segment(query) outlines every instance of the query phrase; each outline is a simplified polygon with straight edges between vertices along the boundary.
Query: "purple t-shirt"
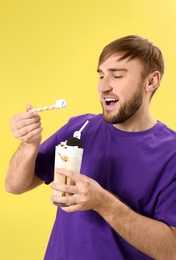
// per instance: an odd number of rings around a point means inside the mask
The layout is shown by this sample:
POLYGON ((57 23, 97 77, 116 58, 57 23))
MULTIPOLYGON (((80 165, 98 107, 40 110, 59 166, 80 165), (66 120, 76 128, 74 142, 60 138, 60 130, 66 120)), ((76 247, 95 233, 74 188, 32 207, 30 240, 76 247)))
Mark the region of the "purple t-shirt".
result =
MULTIPOLYGON (((82 173, 96 180, 102 187, 116 195, 126 204, 135 211, 144 216, 161 221, 172 226, 176 226, 176 132, 159 122, 152 128, 148 130, 140 132, 129 132, 121 131, 104 121, 101 114, 97 115, 88 114, 75 117, 69 120, 69 122, 42 144, 36 162, 36 175, 47 183, 53 182, 55 146, 73 136, 73 133, 81 128, 84 123, 89 120, 88 124, 82 132, 81 139, 84 148, 83 159, 81 169, 82 173)), ((56 219, 53 228, 44 259, 47 260, 116 260, 134 260, 152 259, 131 246, 122 238, 106 223, 102 217, 92 210, 67 213, 58 208, 56 219)))

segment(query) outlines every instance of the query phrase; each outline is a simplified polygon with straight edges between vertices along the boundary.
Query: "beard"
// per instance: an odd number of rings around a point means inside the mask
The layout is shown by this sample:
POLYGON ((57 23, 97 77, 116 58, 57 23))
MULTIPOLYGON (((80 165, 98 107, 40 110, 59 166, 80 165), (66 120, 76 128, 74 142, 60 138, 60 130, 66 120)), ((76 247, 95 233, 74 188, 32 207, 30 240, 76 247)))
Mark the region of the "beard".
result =
POLYGON ((131 100, 126 101, 120 108, 118 112, 114 115, 110 114, 113 112, 109 111, 108 112, 104 110, 103 106, 102 105, 103 111, 103 116, 104 120, 108 123, 114 124, 118 124, 123 123, 131 117, 138 111, 142 104, 143 98, 143 84, 141 83, 138 88, 137 90, 130 99, 131 100))

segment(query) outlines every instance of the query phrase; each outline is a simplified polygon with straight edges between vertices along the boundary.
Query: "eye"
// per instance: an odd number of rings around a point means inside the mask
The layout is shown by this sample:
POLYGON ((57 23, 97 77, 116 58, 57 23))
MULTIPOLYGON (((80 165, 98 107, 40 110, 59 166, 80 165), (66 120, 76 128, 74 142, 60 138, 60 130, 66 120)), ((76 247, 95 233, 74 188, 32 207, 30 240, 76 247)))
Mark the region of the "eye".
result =
POLYGON ((104 75, 100 75, 99 73, 99 79, 103 79, 104 77, 104 75))
POLYGON ((113 75, 113 78, 122 78, 124 76, 120 75, 113 75))

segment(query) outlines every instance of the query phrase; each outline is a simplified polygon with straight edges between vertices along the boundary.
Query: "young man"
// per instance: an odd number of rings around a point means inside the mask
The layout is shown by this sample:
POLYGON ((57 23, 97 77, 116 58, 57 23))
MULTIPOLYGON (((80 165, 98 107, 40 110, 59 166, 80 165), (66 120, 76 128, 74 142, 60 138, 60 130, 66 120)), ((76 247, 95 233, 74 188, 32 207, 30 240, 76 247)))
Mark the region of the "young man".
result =
MULTIPOLYGON (((52 196, 52 201, 62 203, 70 203, 68 207, 58 208, 56 219, 45 256, 45 260, 54 260, 58 259, 75 260, 89 259, 94 260, 132 260, 155 259, 172 260, 176 259, 176 133, 161 122, 154 119, 150 114, 149 107, 152 96, 158 87, 164 72, 164 64, 161 51, 149 41, 141 37, 132 35, 118 39, 106 46, 101 53, 97 70, 100 76, 98 88, 103 114, 94 115, 88 114, 71 118, 69 122, 40 146, 42 129, 39 115, 35 112, 27 112, 15 115, 11 122, 11 127, 15 137, 21 140, 21 145, 12 158, 9 167, 6 180, 6 190, 13 193, 22 193, 32 189, 43 183, 50 184, 53 189, 71 193, 71 196, 63 197, 52 196), (82 133, 81 139, 84 150, 81 174, 62 169, 57 169, 57 173, 67 176, 74 180, 77 185, 60 185, 53 182, 55 146, 73 136, 73 132, 80 129, 86 120, 90 121, 82 133)), ((26 112, 30 109, 31 105, 26 105, 26 112)))

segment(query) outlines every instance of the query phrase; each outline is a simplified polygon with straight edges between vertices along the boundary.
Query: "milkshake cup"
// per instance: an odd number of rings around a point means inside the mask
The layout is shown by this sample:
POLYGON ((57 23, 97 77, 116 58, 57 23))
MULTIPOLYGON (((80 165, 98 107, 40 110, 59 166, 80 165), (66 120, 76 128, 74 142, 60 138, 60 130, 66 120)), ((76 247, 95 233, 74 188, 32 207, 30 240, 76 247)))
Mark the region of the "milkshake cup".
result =
MULTIPOLYGON (((72 137, 74 138, 70 138, 67 142, 62 142, 57 146, 55 148, 55 163, 54 168, 63 168, 74 171, 74 172, 79 173, 80 173, 81 164, 82 160, 83 150, 80 146, 80 142, 81 144, 80 139, 72 137)), ((54 173, 54 182, 59 184, 74 185, 75 185, 74 181, 69 178, 69 177, 61 175, 55 172, 54 173)), ((59 196, 70 196, 71 194, 60 191, 54 190, 54 195, 59 196)), ((55 205, 64 207, 65 206, 69 206, 69 205, 62 203, 53 202, 54 204, 55 205)))

